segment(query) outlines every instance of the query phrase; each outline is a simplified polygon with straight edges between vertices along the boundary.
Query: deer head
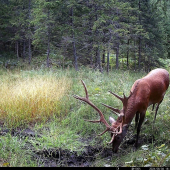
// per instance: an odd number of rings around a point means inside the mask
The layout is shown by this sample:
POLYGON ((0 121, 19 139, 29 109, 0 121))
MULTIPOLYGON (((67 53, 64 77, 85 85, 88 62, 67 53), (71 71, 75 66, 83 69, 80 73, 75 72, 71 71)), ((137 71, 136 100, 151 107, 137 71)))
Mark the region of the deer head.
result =
POLYGON ((116 152, 118 151, 118 148, 120 144, 125 136, 128 129, 128 125, 126 124, 124 124, 125 115, 124 114, 124 110, 126 107, 128 100, 132 93, 131 93, 129 97, 124 96, 123 98, 109 91, 109 92, 122 101, 124 108, 123 106, 123 110, 120 110, 112 107, 105 104, 102 104, 106 107, 110 109, 118 116, 117 120, 111 117, 109 119, 111 125, 109 125, 107 121, 105 119, 103 114, 89 99, 88 92, 85 83, 81 80, 82 83, 84 87, 85 91, 86 97, 80 97, 76 95, 72 96, 75 98, 79 100, 81 100, 85 102, 95 109, 99 114, 100 115, 100 119, 98 120, 85 120, 93 123, 97 123, 102 122, 106 127, 106 128, 103 132, 99 134, 99 136, 104 134, 104 133, 108 131, 111 132, 111 141, 107 143, 111 144, 112 142, 113 151, 116 152))

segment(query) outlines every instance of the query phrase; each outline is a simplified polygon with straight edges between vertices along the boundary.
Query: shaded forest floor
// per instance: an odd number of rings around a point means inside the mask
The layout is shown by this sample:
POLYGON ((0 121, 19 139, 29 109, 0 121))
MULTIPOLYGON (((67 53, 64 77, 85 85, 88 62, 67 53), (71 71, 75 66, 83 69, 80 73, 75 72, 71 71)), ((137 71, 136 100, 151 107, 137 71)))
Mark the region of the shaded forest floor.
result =
POLYGON ((108 89, 122 96, 123 92, 128 96, 131 87, 135 80, 142 77, 147 74, 143 72, 120 71, 116 70, 108 75, 105 73, 101 74, 100 72, 85 68, 77 72, 71 69, 68 70, 52 69, 11 70, 0 70, 1 88, 0 95, 3 96, 0 102, 0 166, 48 166, 53 167, 60 166, 76 166, 89 167, 98 166, 113 167, 146 166, 151 167, 170 166, 170 127, 169 100, 170 94, 168 89, 163 102, 160 106, 155 124, 153 129, 153 120, 154 114, 149 107, 146 113, 146 117, 140 135, 140 147, 135 151, 134 145, 136 134, 134 127, 134 121, 132 121, 128 132, 117 154, 112 153, 112 146, 107 144, 110 139, 110 134, 107 133, 100 137, 96 135, 104 130, 103 124, 92 124, 83 120, 88 119, 94 120, 98 118, 98 114, 91 108, 87 105, 73 98, 73 93, 84 97, 84 90, 80 81, 82 79, 86 83, 90 98, 104 113, 107 121, 110 115, 116 118, 109 110, 103 107, 100 103, 104 103, 117 108, 123 107, 119 101, 108 93, 108 89))

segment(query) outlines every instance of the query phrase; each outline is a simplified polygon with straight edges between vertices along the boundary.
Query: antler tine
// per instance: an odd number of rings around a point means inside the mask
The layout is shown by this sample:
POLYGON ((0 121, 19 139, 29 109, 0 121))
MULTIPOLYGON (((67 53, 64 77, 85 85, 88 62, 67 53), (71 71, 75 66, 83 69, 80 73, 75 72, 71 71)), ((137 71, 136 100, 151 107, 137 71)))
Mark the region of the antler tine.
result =
POLYGON ((123 92, 123 98, 114 93, 110 91, 109 92, 122 101, 123 104, 125 104, 131 96, 133 94, 130 90, 130 94, 127 98, 123 92))
POLYGON ((81 80, 81 81, 83 85, 85 90, 87 100, 89 98, 87 89, 85 84, 83 80, 81 80))
POLYGON ((106 132, 110 130, 107 128, 101 133, 97 135, 100 136, 104 134, 106 132))
POLYGON ((76 95, 73 95, 74 98, 81 100, 85 102, 95 109, 99 114, 100 115, 100 119, 98 120, 86 120, 84 121, 88 121, 93 123, 96 123, 101 122, 105 124, 106 128, 105 132, 104 133, 107 131, 114 131, 114 130, 107 122, 104 117, 103 113, 89 100, 88 96, 88 92, 85 84, 83 80, 81 80, 82 84, 83 84, 86 95, 86 97, 80 97, 76 95))
POLYGON ((100 123, 102 121, 98 120, 90 120, 84 119, 84 121, 86 121, 94 123, 100 123))
POLYGON ((125 99, 121 97, 114 93, 110 91, 109 92, 119 99, 123 102, 124 100, 125 99))
POLYGON ((74 98, 84 101, 87 103, 89 100, 88 92, 85 84, 83 80, 81 80, 82 84, 83 84, 86 96, 84 99, 84 97, 80 97, 76 95, 73 95, 74 98))
POLYGON ((120 127, 119 133, 118 131, 114 134, 121 134, 122 132, 122 123, 120 123, 120 125, 116 128, 118 129, 120 127))
POLYGON ((111 144, 113 142, 114 138, 117 134, 121 134, 122 132, 122 122, 117 128, 117 130, 120 126, 120 128, 119 132, 113 132, 112 131, 113 135, 110 142, 106 142, 109 144, 111 144))
POLYGON ((112 107, 108 105, 101 103, 103 105, 108 108, 112 110, 113 112, 114 113, 118 116, 120 116, 119 112, 120 114, 120 110, 112 107))
POLYGON ((110 142, 106 142, 109 144, 111 144, 113 142, 115 135, 114 133, 113 135, 110 142))
POLYGON ((132 94, 131 90, 130 93, 130 94, 127 98, 123 92, 124 99, 129 99, 132 94))
POLYGON ((124 99, 127 98, 123 92, 124 99))

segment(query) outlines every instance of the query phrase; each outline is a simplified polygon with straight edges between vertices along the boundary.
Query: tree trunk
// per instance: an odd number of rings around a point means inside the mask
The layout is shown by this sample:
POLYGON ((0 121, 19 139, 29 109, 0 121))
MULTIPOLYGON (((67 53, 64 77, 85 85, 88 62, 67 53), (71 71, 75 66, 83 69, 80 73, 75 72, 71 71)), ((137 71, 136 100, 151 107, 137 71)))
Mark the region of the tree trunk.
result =
POLYGON ((26 44, 24 39, 23 44, 23 61, 25 61, 26 53, 25 54, 26 44))
POLYGON ((19 60, 19 43, 20 42, 16 41, 16 48, 17 60, 19 60))
MULTIPOLYGON (((49 59, 50 51, 50 28, 48 27, 50 27, 48 23, 47 24, 47 34, 48 38, 47 47, 47 62, 46 60, 47 64, 47 67, 50 67, 49 59)), ((48 8, 48 10, 48 20, 49 22, 49 18, 50 12, 48 8)))
POLYGON ((130 42, 129 38, 127 44, 128 45, 127 56, 127 67, 129 70, 129 40, 130 42))
POLYGON ((110 52, 110 47, 108 47, 107 56, 107 74, 109 74, 109 64, 110 52))
POLYGON ((103 49, 102 62, 104 65, 105 61, 105 49, 103 49))
POLYGON ((93 57, 91 53, 90 58, 90 67, 93 68, 93 57))
POLYGON ((77 59, 76 46, 74 36, 73 39, 73 46, 74 58, 75 70, 78 71, 78 66, 77 59))
MULTIPOLYGON (((47 45, 47 67, 50 67, 49 56, 50 55, 50 36, 48 35, 48 45, 47 45)), ((48 33, 49 34, 49 33, 48 33)))
POLYGON ((119 43, 117 43, 116 52, 116 69, 119 69, 119 43))
POLYGON ((110 42, 112 38, 112 34, 111 30, 109 30, 110 34, 110 38, 108 42, 107 56, 107 74, 109 74, 109 70, 110 60, 110 42))
POLYGON ((29 59, 29 63, 30 65, 32 60, 31 47, 31 41, 29 37, 28 42, 28 46, 29 50, 28 48, 29 53, 28 51, 29 59))
MULTIPOLYGON (((31 32, 30 23, 29 24, 29 28, 28 29, 29 34, 28 37, 29 35, 28 42, 28 50, 29 60, 29 64, 31 64, 32 58, 31 44, 31 32)), ((31 19, 31 0, 29 0, 29 22, 32 20, 31 19)))
POLYGON ((139 55, 138 60, 138 68, 140 71, 141 65, 141 38, 139 36, 139 46, 138 51, 139 55))
MULTIPOLYGON (((145 63, 146 68, 146 72, 152 71, 151 70, 151 57, 147 55, 146 57, 147 59, 147 64, 145 60, 146 65, 145 63)), ((145 49, 149 48, 148 47, 147 43, 146 45, 145 43, 145 49)))
POLYGON ((102 72, 101 60, 100 53, 100 47, 98 45, 97 52, 97 67, 98 67, 100 72, 102 72))
MULTIPOLYGON (((137 54, 136 49, 135 47, 134 58, 135 66, 134 70, 136 70, 136 52, 137 54)), ((136 38, 134 41, 134 48, 136 45, 136 38)))
POLYGON ((78 71, 78 67, 77 58, 78 60, 76 49, 75 36, 74 30, 75 32, 74 27, 74 22, 73 15, 74 17, 73 12, 73 7, 71 7, 71 12, 70 10, 71 13, 71 18, 72 16, 71 20, 72 30, 72 35, 73 43, 72 41, 73 47, 74 61, 75 70, 78 71))
MULTIPOLYGON (((139 46, 138 51, 139 55, 138 62, 138 68, 140 71, 141 65, 141 38, 139 34, 139 46)), ((140 0, 139 0, 138 5, 139 11, 141 10, 141 4, 140 0)), ((141 26, 141 15, 139 12, 139 14, 139 22, 141 26)))

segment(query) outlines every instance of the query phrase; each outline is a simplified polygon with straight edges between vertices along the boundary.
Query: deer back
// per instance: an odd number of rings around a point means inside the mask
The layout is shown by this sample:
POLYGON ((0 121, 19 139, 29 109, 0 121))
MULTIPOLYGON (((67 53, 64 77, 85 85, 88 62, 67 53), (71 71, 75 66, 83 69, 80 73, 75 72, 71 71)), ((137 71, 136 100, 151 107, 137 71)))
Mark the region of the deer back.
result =
POLYGON ((132 86, 131 91, 132 94, 128 100, 127 105, 124 109, 124 114, 126 118, 124 124, 126 124, 131 121, 136 113, 136 112, 140 112, 140 113, 146 110, 149 105, 153 104, 158 103, 162 100, 169 85, 169 74, 165 69, 161 69, 160 68, 153 70, 150 72, 144 77, 140 79, 136 80, 132 86))

